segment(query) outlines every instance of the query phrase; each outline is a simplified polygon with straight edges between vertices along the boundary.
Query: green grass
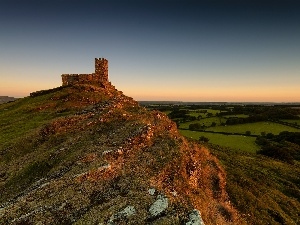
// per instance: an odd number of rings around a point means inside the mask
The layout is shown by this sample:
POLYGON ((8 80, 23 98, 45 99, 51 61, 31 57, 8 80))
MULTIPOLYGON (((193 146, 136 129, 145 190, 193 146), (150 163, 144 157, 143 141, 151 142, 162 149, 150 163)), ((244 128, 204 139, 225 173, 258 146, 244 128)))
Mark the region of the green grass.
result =
POLYGON ((300 166, 298 161, 293 165, 271 159, 258 154, 254 154, 241 151, 235 151, 213 145, 210 149, 215 156, 222 162, 227 174, 227 183, 226 188, 232 203, 244 216, 244 217, 250 224, 261 225, 270 224, 274 225, 281 224, 299 224, 300 201, 300 192, 299 185, 300 179, 299 175, 300 171, 300 166))
POLYGON ((206 114, 204 113, 198 113, 194 111, 190 111, 188 114, 188 115, 198 117, 199 115, 203 117, 201 118, 205 118, 206 116, 206 114))
POLYGON ((42 114, 37 114, 36 112, 26 113, 28 110, 25 103, 21 105, 15 103, 0 105, 0 119, 1 123, 0 130, 0 142, 3 143, 7 141, 12 140, 25 134, 29 132, 29 130, 33 129, 37 127, 46 120, 49 115, 44 113, 42 114), (19 113, 23 111, 25 113, 19 113))
POLYGON ((5 104, 0 105, 0 119, 1 123, 0 130, 0 143, 11 143, 16 141, 20 137, 28 134, 55 117, 61 116, 62 114, 55 113, 55 111, 39 110, 38 108, 38 104, 48 98, 49 98, 49 94, 44 96, 40 96, 35 98, 25 98, 19 101, 19 100, 11 103, 5 104))
POLYGON ((220 110, 208 109, 207 109, 207 113, 213 113, 211 114, 215 115, 217 115, 215 114, 220 112, 220 110))
POLYGON ((230 148, 236 150, 240 150, 248 152, 252 152, 255 153, 258 149, 259 151, 259 146, 255 144, 255 137, 244 136, 234 135, 230 135, 216 134, 203 132, 184 130, 180 130, 180 133, 185 136, 193 139, 198 140, 200 136, 204 136, 208 138, 209 138, 209 143, 210 143, 230 148))
POLYGON ((285 119, 281 120, 281 121, 294 124, 297 123, 299 126, 300 124, 300 119, 296 120, 290 120, 285 119))
POLYGON ((232 125, 213 127, 208 128, 205 130, 219 132, 238 133, 244 133, 247 131, 251 131, 251 134, 258 135, 262 134, 260 133, 262 132, 269 133, 278 134, 283 131, 295 132, 299 132, 299 129, 294 128, 287 126, 271 122, 258 122, 254 123, 250 123, 244 124, 232 125))
POLYGON ((220 113, 220 110, 208 109, 201 109, 199 110, 189 110, 189 115, 193 116, 197 116, 196 117, 200 115, 203 117, 205 117, 208 112, 209 113, 212 113, 214 116, 218 113, 220 113), (207 113, 203 113, 200 113, 196 111, 200 111, 202 110, 207 110, 207 113))

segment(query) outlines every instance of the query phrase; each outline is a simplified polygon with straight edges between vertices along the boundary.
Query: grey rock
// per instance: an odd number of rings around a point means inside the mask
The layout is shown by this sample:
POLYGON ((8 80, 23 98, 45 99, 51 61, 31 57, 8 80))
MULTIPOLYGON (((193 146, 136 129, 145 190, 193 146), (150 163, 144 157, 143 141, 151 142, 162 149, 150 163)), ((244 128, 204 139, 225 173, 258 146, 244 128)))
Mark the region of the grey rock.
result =
POLYGON ((157 200, 150 206, 149 211, 150 215, 152 218, 157 216, 161 214, 161 213, 167 209, 168 205, 168 198, 162 195, 158 195, 157 198, 157 200))
POLYGON ((201 214, 199 210, 195 209, 191 212, 190 211, 189 217, 189 221, 185 224, 188 225, 205 225, 201 217, 201 214))
POLYGON ((107 224, 108 225, 116 225, 115 220, 124 219, 129 217, 135 214, 136 214, 136 210, 135 210, 134 206, 128 206, 121 211, 111 216, 107 224))
POLYGON ((153 195, 152 196, 154 195, 156 190, 154 188, 150 188, 148 191, 149 195, 153 195))
POLYGON ((0 208, 0 217, 3 216, 4 216, 4 211, 5 209, 4 208, 0 208))

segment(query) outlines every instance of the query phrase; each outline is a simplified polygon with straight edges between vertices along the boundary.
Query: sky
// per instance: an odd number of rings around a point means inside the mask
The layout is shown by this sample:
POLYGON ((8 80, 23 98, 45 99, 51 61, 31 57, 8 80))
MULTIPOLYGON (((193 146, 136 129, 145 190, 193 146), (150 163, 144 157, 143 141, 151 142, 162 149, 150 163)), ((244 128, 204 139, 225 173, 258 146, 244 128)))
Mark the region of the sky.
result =
POLYGON ((116 88, 137 100, 162 100, 210 102, 300 102, 300 5, 298 1, 286 0, 261 1, 251 0, 204 0, 72 0, 0 0, 0 96, 24 97, 35 91, 54 88, 61 85, 61 74, 70 73, 94 73, 94 58, 106 58, 109 62, 109 79, 116 88))

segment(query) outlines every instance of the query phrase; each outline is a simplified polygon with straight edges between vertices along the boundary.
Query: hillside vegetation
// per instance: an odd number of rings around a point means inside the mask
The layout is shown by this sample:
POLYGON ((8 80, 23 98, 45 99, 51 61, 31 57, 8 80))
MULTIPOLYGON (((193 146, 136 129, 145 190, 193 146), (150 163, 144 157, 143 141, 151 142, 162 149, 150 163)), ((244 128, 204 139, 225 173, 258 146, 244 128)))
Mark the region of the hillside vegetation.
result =
POLYGON ((157 111, 151 112, 140 106, 131 98, 125 96, 113 87, 102 87, 85 84, 71 86, 66 86, 43 92, 38 92, 30 97, 0 105, 0 224, 201 224, 204 220, 204 224, 246 224, 231 204, 226 191, 226 174, 216 158, 210 154, 207 148, 188 141, 178 133, 176 126, 166 115, 157 111))
POLYGON ((157 106, 151 105, 147 108, 153 109, 158 108, 166 110, 169 116, 178 124, 180 133, 196 143, 206 146, 220 161, 227 174, 226 186, 231 202, 240 212, 248 224, 262 225, 269 224, 300 224, 300 161, 300 128, 299 107, 292 107, 288 105, 265 106, 261 105, 213 105, 163 105, 157 106))

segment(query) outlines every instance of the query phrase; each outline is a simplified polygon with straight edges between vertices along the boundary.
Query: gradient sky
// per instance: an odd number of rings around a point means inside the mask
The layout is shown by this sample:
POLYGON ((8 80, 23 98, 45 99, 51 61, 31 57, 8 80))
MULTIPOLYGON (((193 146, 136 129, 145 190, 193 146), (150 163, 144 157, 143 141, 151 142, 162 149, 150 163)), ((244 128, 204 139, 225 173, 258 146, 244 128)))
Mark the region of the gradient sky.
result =
POLYGON ((53 88, 61 85, 61 73, 92 73, 94 69, 94 58, 103 57, 109 60, 109 79, 116 88, 137 100, 221 101, 255 101, 300 102, 300 6, 298 1, 284 0, 280 1, 214 0, 201 1, 183 0, 108 0, 104 1, 76 0, 1 0, 0 5, 0 95, 23 97, 34 91, 53 88))

